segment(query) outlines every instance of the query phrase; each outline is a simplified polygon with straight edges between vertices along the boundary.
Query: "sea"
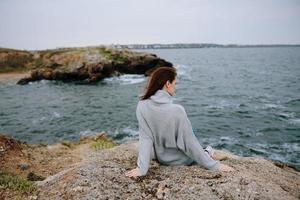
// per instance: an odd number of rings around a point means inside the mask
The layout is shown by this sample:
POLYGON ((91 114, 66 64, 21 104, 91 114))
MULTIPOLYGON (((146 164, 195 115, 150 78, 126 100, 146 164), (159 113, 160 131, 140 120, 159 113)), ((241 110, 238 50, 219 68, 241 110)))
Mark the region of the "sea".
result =
MULTIPOLYGON (((158 49, 134 50, 153 53, 162 58, 173 63, 178 73, 177 80, 176 93, 173 99, 173 103, 181 104, 185 109, 193 127, 196 136, 203 147, 210 145, 215 148, 227 150, 241 156, 255 156, 286 163, 300 170, 300 47, 254 47, 250 48, 210 48, 188 49, 158 49)), ((11 80, 0 83, 0 132, 30 144, 41 143, 51 144, 68 140, 73 141, 77 140, 82 136, 88 136, 104 131, 118 143, 125 143, 138 139, 138 124, 135 113, 139 95, 143 92, 149 78, 142 75, 127 74, 119 77, 107 78, 99 82, 92 84, 80 81, 67 82, 43 80, 24 85, 17 85, 15 80, 11 80)))

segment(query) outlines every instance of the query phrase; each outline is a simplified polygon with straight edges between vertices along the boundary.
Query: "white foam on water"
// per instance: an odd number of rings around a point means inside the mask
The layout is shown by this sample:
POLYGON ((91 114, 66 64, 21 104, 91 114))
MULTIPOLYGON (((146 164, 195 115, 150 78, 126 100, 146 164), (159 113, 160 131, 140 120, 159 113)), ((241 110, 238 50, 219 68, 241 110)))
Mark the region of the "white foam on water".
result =
POLYGON ((288 152, 296 152, 294 153, 299 152, 300 152, 300 147, 299 143, 285 143, 281 146, 284 148, 288 150, 288 152))
POLYGON ((91 136, 96 134, 97 132, 96 131, 92 131, 89 129, 81 131, 79 133, 80 136, 91 136))
POLYGON ((276 104, 268 103, 266 104, 265 105, 264 103, 263 108, 268 108, 266 109, 270 108, 272 109, 279 108, 285 108, 285 107, 279 104, 276 104))
POLYGON ((61 116, 61 114, 57 112, 54 111, 53 114, 54 118, 60 118, 61 116))
POLYGON ((274 144, 260 143, 256 143, 255 146, 256 146, 263 151, 271 158, 275 158, 280 160, 285 161, 291 157, 292 157, 297 154, 300 150, 300 145, 297 143, 292 143, 274 144))
POLYGON ((258 146, 256 146, 244 145, 244 146, 257 152, 261 152, 262 153, 267 154, 270 152, 267 150, 262 148, 258 148, 258 146))
POLYGON ((233 139, 231 137, 225 136, 221 136, 220 139, 222 141, 231 141, 233 139))
POLYGON ((28 84, 30 85, 43 84, 47 84, 51 82, 51 80, 47 80, 43 79, 42 80, 29 82, 28 84))
POLYGON ((118 142, 123 143, 124 143, 133 139, 137 139, 139 134, 138 130, 133 129, 129 126, 126 127, 121 129, 122 130, 118 129, 117 129, 110 133, 113 137, 117 137, 120 133, 124 133, 127 135, 124 138, 120 139, 118 139, 118 142))
POLYGON ((45 116, 35 119, 32 119, 32 124, 36 125, 43 121, 44 121, 48 118, 45 116))
POLYGON ((265 148, 267 151, 269 159, 278 160, 282 162, 287 162, 294 157, 297 157, 298 152, 300 151, 300 147, 298 143, 284 143, 281 145, 271 145, 265 148), (270 153, 270 149, 272 150, 270 153), (274 148, 269 148, 272 147, 274 148))
POLYGON ((241 143, 236 139, 228 136, 222 136, 218 138, 211 138, 213 137, 208 138, 204 138, 198 141, 202 144, 202 143, 206 143, 214 147, 220 145, 226 144, 227 145, 233 145, 241 143))
POLYGON ((257 132, 256 131, 255 136, 262 136, 264 134, 261 132, 257 132))
POLYGON ((139 131, 137 130, 135 130, 128 126, 128 127, 123 128, 123 132, 124 132, 131 136, 138 136, 139 135, 139 131))
POLYGON ((207 108, 212 109, 223 109, 224 107, 225 106, 217 105, 211 105, 207 106, 207 108))
POLYGON ((228 102, 224 100, 220 100, 222 101, 218 101, 214 104, 207 106, 208 108, 213 109, 224 109, 224 108, 229 106, 228 102))
POLYGON ((186 78, 190 80, 192 80, 191 73, 192 75, 192 67, 190 66, 185 65, 181 64, 177 64, 175 67, 177 71, 177 75, 180 77, 182 77, 186 78))
POLYGON ((60 118, 61 116, 61 114, 55 111, 52 111, 54 112, 48 114, 47 116, 43 116, 36 119, 32 119, 32 124, 36 125, 43 121, 49 120, 48 121, 52 120, 56 118, 60 118))
POLYGON ((292 118, 294 119, 290 119, 287 121, 291 124, 298 125, 300 125, 300 119, 298 118, 292 118))
POLYGON ((236 108, 236 109, 240 107, 240 106, 239 102, 238 104, 229 102, 230 101, 223 100, 219 100, 221 101, 216 101, 215 104, 209 105, 208 104, 207 108, 212 109, 219 109, 232 108, 236 108))
POLYGON ((131 74, 125 74, 127 75, 123 75, 116 77, 105 78, 104 81, 112 83, 116 83, 122 85, 126 85, 140 83, 145 81, 146 79, 147 78, 143 75, 131 74))
POLYGON ((272 160, 275 160, 285 162, 286 161, 286 157, 278 154, 271 154, 270 156, 269 154, 269 158, 272 160))
POLYGON ((295 115, 296 114, 292 112, 290 113, 285 112, 282 112, 278 113, 278 115, 286 118, 293 118, 295 115))

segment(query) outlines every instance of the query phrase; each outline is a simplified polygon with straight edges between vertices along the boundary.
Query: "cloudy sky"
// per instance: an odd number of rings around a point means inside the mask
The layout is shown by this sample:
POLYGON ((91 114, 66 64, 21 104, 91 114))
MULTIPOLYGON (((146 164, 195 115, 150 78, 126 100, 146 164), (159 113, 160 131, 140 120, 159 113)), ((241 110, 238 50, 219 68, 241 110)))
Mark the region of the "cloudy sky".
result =
POLYGON ((300 0, 171 0, 43 0, 0 0, 0 47, 27 49, 41 49, 61 47, 96 45, 103 44, 158 43, 195 43, 244 44, 300 44, 300 0))

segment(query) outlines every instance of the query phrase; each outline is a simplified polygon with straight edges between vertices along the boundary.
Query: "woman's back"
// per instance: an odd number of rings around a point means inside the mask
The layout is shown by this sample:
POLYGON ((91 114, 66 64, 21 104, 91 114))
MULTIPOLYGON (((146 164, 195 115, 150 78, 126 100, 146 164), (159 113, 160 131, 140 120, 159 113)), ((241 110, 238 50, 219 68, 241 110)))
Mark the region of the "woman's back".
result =
POLYGON ((176 80, 176 69, 172 67, 159 67, 152 72, 146 88, 145 94, 141 96, 141 99, 138 103, 136 111, 136 115, 139 123, 139 153, 137 163, 138 167, 130 171, 126 172, 126 176, 132 177, 146 175, 147 171, 148 171, 151 158, 151 152, 154 152, 154 156, 161 164, 170 165, 189 165, 195 162, 196 163, 210 170, 216 170, 220 169, 224 171, 231 171, 233 169, 214 160, 210 156, 201 146, 194 134, 191 123, 188 118, 184 108, 178 104, 173 104, 171 96, 175 96, 176 80))
MULTIPOLYGON (((178 131, 179 117, 183 112, 183 107, 177 104, 173 104, 171 97, 166 91, 162 90, 158 90, 155 95, 151 96, 149 99, 140 101, 137 107, 137 117, 140 118, 139 115, 144 119, 139 119, 139 121, 145 120, 146 124, 145 125, 150 129, 152 137, 155 157, 161 164, 170 165, 179 165, 183 164, 187 165, 191 164, 193 160, 187 156, 180 150, 178 149, 177 145, 178 131)), ((143 123, 138 125, 143 125, 143 123)))
POLYGON ((148 99, 140 101, 138 102, 136 113, 139 124, 140 138, 139 137, 140 148, 139 152, 138 165, 142 172, 147 172, 149 166, 150 156, 149 149, 154 148, 155 157, 161 164, 170 165, 191 165, 194 161, 208 168, 213 169, 218 167, 218 162, 213 160, 206 154, 194 135, 191 124, 187 117, 185 110, 181 105, 172 103, 172 98, 165 90, 159 90, 148 99))

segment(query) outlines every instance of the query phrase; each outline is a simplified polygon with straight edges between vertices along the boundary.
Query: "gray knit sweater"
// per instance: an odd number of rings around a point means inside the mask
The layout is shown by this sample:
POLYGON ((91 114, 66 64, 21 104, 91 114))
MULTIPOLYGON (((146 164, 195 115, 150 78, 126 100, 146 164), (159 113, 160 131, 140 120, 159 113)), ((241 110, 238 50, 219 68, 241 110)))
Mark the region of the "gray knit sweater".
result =
POLYGON ((146 175, 149 168, 150 160, 154 157, 160 164, 167 165, 187 165, 198 164, 207 169, 216 170, 219 168, 219 162, 212 159, 204 150, 198 141, 194 134, 191 123, 186 114, 184 107, 178 104, 174 104, 171 95, 163 89, 158 91, 148 99, 139 101, 137 105, 136 114, 139 125, 139 151, 137 164, 143 176, 146 175))

